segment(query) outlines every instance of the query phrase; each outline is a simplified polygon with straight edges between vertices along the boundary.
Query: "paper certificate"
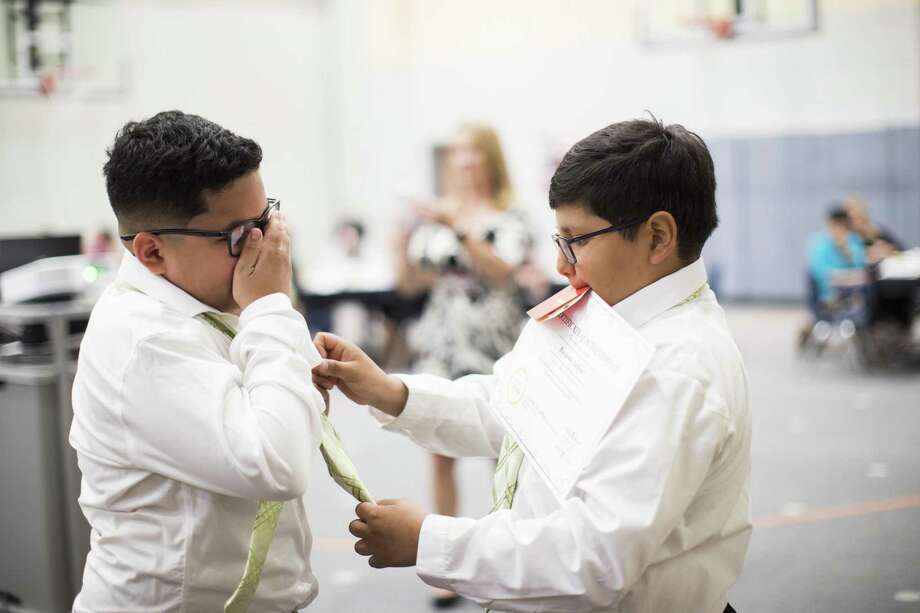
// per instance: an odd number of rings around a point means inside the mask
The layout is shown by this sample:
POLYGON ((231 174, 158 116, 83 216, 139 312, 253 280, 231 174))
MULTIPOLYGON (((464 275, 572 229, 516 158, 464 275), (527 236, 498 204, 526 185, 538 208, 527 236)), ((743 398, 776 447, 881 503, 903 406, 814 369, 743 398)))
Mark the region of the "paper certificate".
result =
POLYGON ((544 321, 529 320, 508 359, 511 366, 503 370, 492 406, 501 421, 518 440, 524 451, 561 502, 570 491, 582 470, 592 457, 597 446, 651 358, 654 349, 607 304, 592 292, 588 297, 554 318, 544 321))

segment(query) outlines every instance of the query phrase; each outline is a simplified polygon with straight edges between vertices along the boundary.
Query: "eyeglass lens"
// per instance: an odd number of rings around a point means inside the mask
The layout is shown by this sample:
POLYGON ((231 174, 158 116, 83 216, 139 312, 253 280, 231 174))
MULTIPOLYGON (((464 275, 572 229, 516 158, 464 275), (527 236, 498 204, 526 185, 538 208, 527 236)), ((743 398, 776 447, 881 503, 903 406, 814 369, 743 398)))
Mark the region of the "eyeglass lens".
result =
POLYGON ((280 203, 274 202, 260 219, 248 221, 232 229, 229 236, 230 252, 232 256, 236 257, 240 255, 245 245, 246 239, 252 229, 257 227, 264 232, 265 227, 270 219, 274 211, 280 208, 280 203))

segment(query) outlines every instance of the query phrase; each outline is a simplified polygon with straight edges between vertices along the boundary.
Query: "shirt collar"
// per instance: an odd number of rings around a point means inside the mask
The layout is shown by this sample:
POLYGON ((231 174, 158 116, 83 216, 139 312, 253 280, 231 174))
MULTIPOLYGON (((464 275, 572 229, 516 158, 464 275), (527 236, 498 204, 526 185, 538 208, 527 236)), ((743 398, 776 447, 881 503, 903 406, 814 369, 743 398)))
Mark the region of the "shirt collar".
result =
POLYGON ((205 312, 216 312, 220 310, 207 306, 162 276, 152 273, 129 252, 125 251, 118 273, 117 281, 125 284, 155 299, 169 307, 189 317, 194 317, 205 312))
POLYGON ((634 328, 638 328, 657 316, 682 302, 707 283, 707 273, 701 256, 696 261, 653 283, 641 289, 613 306, 614 311, 622 317, 634 328))

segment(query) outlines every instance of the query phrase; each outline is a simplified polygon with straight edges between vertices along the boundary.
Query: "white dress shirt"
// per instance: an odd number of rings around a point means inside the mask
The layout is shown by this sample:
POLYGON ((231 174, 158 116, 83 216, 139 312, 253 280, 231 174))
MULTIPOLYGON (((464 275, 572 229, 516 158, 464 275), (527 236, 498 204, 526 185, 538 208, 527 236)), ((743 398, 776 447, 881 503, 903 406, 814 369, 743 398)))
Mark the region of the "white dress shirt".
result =
MULTIPOLYGON (((423 522, 416 570, 424 582, 460 593, 496 611, 613 611, 633 613, 721 613, 726 604, 726 592, 739 575, 750 537, 749 498, 751 419, 745 370, 722 311, 710 289, 687 304, 679 304, 707 282, 704 264, 698 261, 647 287, 612 307, 655 348, 652 360, 605 433, 593 457, 562 505, 525 458, 512 508, 477 520, 431 515, 423 522)), ((453 382, 427 375, 403 376, 410 393, 404 412, 395 420, 373 411, 386 428, 401 431, 432 452, 456 456, 497 456, 505 431, 488 406, 506 361, 497 361, 493 375, 472 375, 453 382)))
POLYGON ((288 613, 311 602, 318 591, 308 560, 312 540, 302 500, 314 452, 320 446, 322 398, 313 387, 309 370, 320 360, 303 319, 284 294, 273 294, 255 301, 237 317, 220 315, 239 332, 232 343, 220 332, 194 316, 212 310, 159 275, 152 274, 128 252, 114 281, 95 306, 82 342, 73 392, 74 419, 70 435, 83 476, 79 503, 92 528, 91 549, 86 562, 82 589, 73 606, 75 612, 220 612, 242 576, 259 499, 286 500, 251 611, 288 613))

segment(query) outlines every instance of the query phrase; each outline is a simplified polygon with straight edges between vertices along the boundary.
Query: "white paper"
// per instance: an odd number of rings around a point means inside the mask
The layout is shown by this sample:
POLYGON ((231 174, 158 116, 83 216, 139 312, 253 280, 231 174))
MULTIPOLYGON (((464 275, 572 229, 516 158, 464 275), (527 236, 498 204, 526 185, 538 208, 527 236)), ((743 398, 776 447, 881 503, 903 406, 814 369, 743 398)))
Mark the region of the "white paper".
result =
POLYGON ((592 457, 602 436, 607 430, 651 358, 654 349, 606 303, 593 293, 556 318, 542 322, 529 320, 509 357, 510 367, 503 373, 493 407, 499 418, 518 440, 526 454, 560 501, 570 492, 580 473, 592 457))

